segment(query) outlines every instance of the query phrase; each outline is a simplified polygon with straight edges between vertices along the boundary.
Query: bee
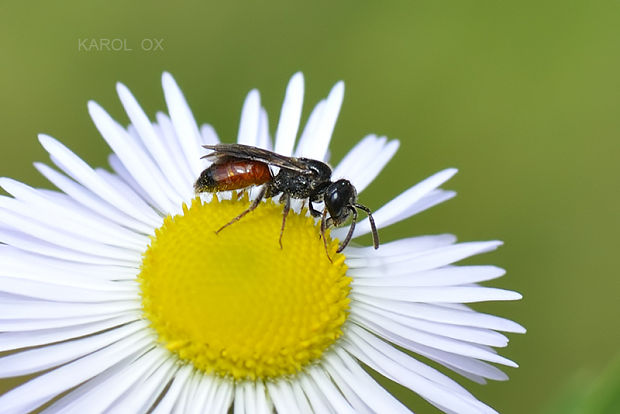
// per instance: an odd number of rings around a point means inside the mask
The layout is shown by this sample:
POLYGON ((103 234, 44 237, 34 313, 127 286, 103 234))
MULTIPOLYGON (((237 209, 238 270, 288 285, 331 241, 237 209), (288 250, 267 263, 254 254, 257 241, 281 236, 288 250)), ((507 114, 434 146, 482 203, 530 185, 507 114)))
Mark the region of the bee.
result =
POLYGON ((194 186, 195 193, 240 190, 253 186, 263 185, 257 196, 248 208, 216 231, 216 234, 238 221, 257 207, 263 198, 270 198, 281 194, 284 205, 282 223, 280 232, 279 243, 282 249, 282 237, 290 208, 291 198, 307 200, 310 213, 314 217, 321 217, 320 231, 327 253, 326 228, 342 225, 352 216, 351 224, 347 235, 337 250, 338 254, 348 245, 352 237, 358 217, 358 209, 366 212, 371 225, 374 249, 378 248, 379 242, 378 234, 373 217, 369 208, 357 202, 357 191, 351 182, 345 179, 331 180, 332 170, 328 164, 313 159, 290 157, 252 146, 237 144, 203 145, 203 147, 213 152, 201 157, 214 162, 201 173, 194 186), (318 211, 312 203, 324 202, 325 207, 322 212, 318 211), (270 167, 276 167, 280 170, 274 175, 270 167))

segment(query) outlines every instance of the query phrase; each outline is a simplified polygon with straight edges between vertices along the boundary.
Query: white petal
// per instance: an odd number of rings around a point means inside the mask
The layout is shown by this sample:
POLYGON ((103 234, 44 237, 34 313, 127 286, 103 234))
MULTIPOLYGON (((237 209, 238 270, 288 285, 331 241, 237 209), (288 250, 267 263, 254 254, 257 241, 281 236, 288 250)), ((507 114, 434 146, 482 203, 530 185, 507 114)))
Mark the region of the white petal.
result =
POLYGON ((212 396, 214 396, 217 391, 218 384, 215 376, 207 375, 203 373, 199 373, 198 377, 198 382, 191 395, 188 401, 188 405, 186 407, 186 411, 191 412, 204 412, 209 410, 207 404, 212 396))
MULTIPOLYGON (((59 399, 42 411, 43 414, 49 414, 61 412, 69 412, 73 407, 83 403, 82 399, 94 390, 99 390, 99 385, 113 379, 119 375, 123 375, 128 366, 147 350, 143 349, 133 354, 133 357, 119 362, 113 365, 79 386, 64 395, 59 399)), ((98 412, 102 412, 107 406, 107 401, 103 398, 99 398, 94 401, 90 400, 90 404, 89 408, 98 412)))
POLYGON ((340 169, 336 168, 333 175, 334 179, 341 178, 347 178, 352 182, 358 192, 361 193, 379 174, 395 154, 400 145, 398 140, 387 141, 384 136, 378 139, 381 144, 381 147, 372 152, 368 152, 367 159, 361 160, 357 160, 356 169, 351 168, 349 174, 343 175, 340 169))
POLYGON ((449 352, 444 351, 418 344, 407 344, 397 341, 392 341, 397 345, 405 347, 411 351, 428 358, 468 378, 480 383, 485 383, 479 378, 485 378, 502 381, 508 379, 506 374, 494 366, 485 362, 469 357, 464 356, 449 352))
POLYGON ((134 262, 139 261, 140 253, 136 250, 129 250, 125 248, 113 247, 81 236, 68 234, 68 232, 57 228, 52 228, 50 224, 36 221, 31 217, 21 215, 10 211, 5 208, 0 210, 0 223, 6 227, 13 228, 26 234, 42 240, 80 252, 92 255, 104 257, 121 261, 134 262))
POLYGON ((149 205, 156 209, 163 215, 168 212, 159 207, 158 207, 156 202, 150 195, 134 178, 116 154, 113 153, 108 156, 108 162, 113 171, 113 173, 101 168, 96 168, 95 171, 101 178, 115 188, 125 194, 130 194, 135 197, 145 201, 149 205))
POLYGON ((46 165, 41 163, 34 163, 35 168, 51 182, 87 210, 97 214, 111 221, 144 234, 148 234, 153 231, 153 227, 141 221, 136 220, 102 199, 96 194, 70 179, 52 169, 46 165))
POLYGON ((287 156, 292 155, 300 122, 304 95, 304 79, 301 72, 297 72, 291 78, 287 87, 285 96, 275 137, 275 152, 287 156))
MULTIPOLYGON (((78 414, 88 412, 119 412, 114 409, 114 404, 125 395, 129 394, 133 398, 137 397, 131 388, 137 383, 142 384, 149 372, 160 365, 165 351, 159 348, 153 348, 143 353, 132 360, 125 363, 120 370, 116 370, 112 375, 100 375, 83 384, 62 398, 50 408, 49 412, 58 412, 78 414)), ((139 412, 123 407, 129 412, 139 412)))
POLYGON ((356 412, 367 411, 373 413, 407 413, 411 412, 407 408, 384 389, 355 361, 346 353, 337 351, 337 354, 332 354, 326 357, 326 361, 329 367, 330 374, 342 389, 345 384, 351 389, 345 394, 348 400, 351 401, 351 392, 355 394, 365 405, 356 407, 356 412))
POLYGON ((197 124, 189 107, 179 87, 173 78, 169 73, 165 72, 162 77, 162 81, 165 98, 172 123, 177 137, 190 170, 194 177, 198 177, 201 171, 200 156, 200 135, 197 124))
MULTIPOLYGON (((174 159, 175 164, 183 176, 187 184, 192 188, 197 176, 191 169, 190 165, 189 165, 180 141, 178 137, 171 119, 165 114, 161 112, 156 112, 157 124, 153 127, 164 137, 164 141, 169 153, 174 159)), ((202 170, 206 164, 205 160, 199 159, 198 162, 198 168, 202 170)), ((202 154, 202 148, 199 148, 197 154, 199 158, 202 154)))
POLYGON ((399 344, 405 343, 420 344, 448 352, 514 367, 516 367, 515 363, 492 352, 486 347, 435 335, 398 324, 384 317, 377 315, 369 314, 364 311, 360 310, 351 315, 351 319, 380 336, 399 344))
POLYGON ((378 137, 374 134, 369 134, 361 140, 351 149, 334 169, 332 176, 334 180, 340 178, 346 178, 351 179, 368 164, 372 162, 374 155, 378 153, 385 144, 388 138, 384 137, 378 137))
POLYGON ((51 237, 45 237, 42 229, 46 229, 53 233, 61 235, 70 233, 72 238, 82 239, 91 246, 101 246, 104 251, 107 247, 101 243, 113 246, 113 257, 118 257, 116 253, 123 255, 125 251, 129 249, 140 252, 145 248, 145 244, 138 245, 132 242, 128 242, 108 232, 100 232, 96 226, 90 227, 86 224, 80 223, 78 211, 72 218, 65 214, 59 214, 46 203, 36 204, 21 201, 10 197, 0 196, 0 223, 4 223, 8 227, 21 227, 21 223, 26 222, 28 226, 23 228, 23 232, 51 241, 51 237), (40 230, 33 230, 35 228, 40 230))
POLYGON ((126 261, 87 254, 68 249, 23 233, 18 230, 3 228, 0 224, 0 241, 7 244, 20 249, 42 255, 85 263, 127 266, 128 262, 126 261))
MULTIPOLYGON (((6 412, 28 412, 53 398, 57 395, 99 374, 124 359, 132 357, 134 353, 140 353, 147 344, 151 343, 152 339, 143 335, 133 335, 99 350, 61 367, 39 376, 16 388, 0 396, 0 404, 6 412)), ((47 355, 46 359, 50 359, 51 355, 47 355)), ((77 357, 72 355, 71 360, 77 357)))
MULTIPOLYGON (((51 318, 30 320, 20 319, 0 319, 0 337, 10 332, 22 332, 41 330, 50 330, 54 328, 62 328, 76 326, 105 320, 111 318, 125 315, 127 313, 114 313, 107 315, 83 316, 73 316, 69 318, 61 318, 55 319, 51 318)), ((137 317, 133 319, 138 319, 137 317)))
POLYGON ((266 387, 273 402, 276 410, 278 414, 290 414, 303 413, 303 408, 298 406, 290 388, 284 384, 284 381, 278 381, 278 383, 272 382, 267 382, 266 387))
POLYGON ((372 368, 393 380, 416 392, 422 397, 427 400, 434 403, 440 403, 444 407, 455 412, 462 413, 491 413, 495 411, 488 407, 469 396, 454 392, 452 389, 431 381, 401 366, 397 363, 373 348, 369 346, 348 343, 347 350, 372 368))
MULTIPOLYGON (((243 404, 246 408, 246 412, 252 413, 257 411, 260 409, 257 405, 257 396, 254 394, 256 393, 255 384, 253 381, 249 381, 239 384, 243 389, 243 404)), ((234 406, 236 410, 237 399, 235 398, 234 406)))
POLYGON ((352 175, 352 180, 358 192, 362 192, 379 174, 392 158, 400 146, 400 142, 397 140, 391 140, 380 150, 382 151, 376 153, 374 158, 371 163, 367 164, 365 169, 357 174, 352 175))
MULTIPOLYGON (((328 373, 330 377, 353 408, 356 413, 363 414, 372 414, 375 412, 370 409, 370 407, 356 392, 353 387, 358 385, 355 379, 351 380, 351 373, 345 369, 344 369, 346 377, 340 374, 341 371, 334 365, 338 364, 338 367, 342 366, 342 362, 338 360, 334 361, 331 361, 326 357, 322 366, 328 373)), ((358 388, 364 389, 363 386, 358 388)))
POLYGON ((435 189, 427 194, 415 203, 402 210, 397 214, 394 215, 384 223, 383 227, 386 227, 390 225, 404 220, 451 199, 456 196, 456 192, 439 189, 435 189))
POLYGON ((190 375, 187 381, 184 385, 176 402, 171 412, 174 413, 183 413, 187 412, 187 406, 189 403, 190 396, 192 396, 195 390, 198 386, 200 379, 200 375, 198 371, 193 370, 190 375))
MULTIPOLYGON (((385 227, 403 218, 403 212, 410 210, 428 194, 456 174, 457 170, 452 168, 441 171, 426 179, 412 187, 393 199, 378 210, 372 214, 378 228, 385 227)), ((358 224, 353 235, 354 238, 366 233, 370 230, 366 219, 358 224)), ((334 230, 333 235, 340 239, 345 235, 348 229, 344 228, 334 230)))
POLYGON ((89 101, 88 106, 89 112, 97 128, 108 144, 114 151, 134 179, 156 203, 158 210, 164 212, 170 210, 175 203, 170 199, 175 199, 174 191, 161 171, 149 156, 135 142, 125 129, 112 119, 108 113, 94 101, 89 101))
POLYGON ((430 381, 448 389, 452 392, 468 397, 474 397, 467 390, 455 381, 450 378, 439 371, 427 365, 400 351, 393 346, 360 327, 351 324, 351 336, 350 341, 363 348, 369 347, 405 368, 416 374, 421 376, 430 381))
POLYGON ((9 377, 29 374, 57 366, 76 359, 82 356, 101 349, 124 338, 129 338, 136 335, 142 337, 140 330, 144 329, 144 322, 133 322, 122 327, 106 332, 76 340, 15 353, 0 358, 0 377, 9 377))
POLYGON ((227 413, 232 403, 233 399, 233 385, 230 381, 226 380, 218 380, 218 386, 217 393, 214 400, 213 405, 209 407, 211 412, 215 414, 223 414, 227 413))
POLYGON ((178 399, 188 380, 192 372, 192 367, 189 365, 185 365, 178 370, 175 375, 170 386, 161 400, 153 410, 153 414, 166 414, 170 412, 178 399))
POLYGON ((187 403, 185 407, 185 412, 205 412, 205 402, 216 387, 215 382, 213 377, 197 374, 195 384, 187 395, 187 403))
POLYGON ((304 373, 299 375, 299 382, 313 409, 315 413, 335 413, 335 411, 332 407, 327 398, 319 389, 310 376, 304 373))
POLYGON ((411 288, 403 287, 372 287, 360 286, 355 288, 355 292, 363 295, 395 300, 411 302, 436 302, 459 303, 468 303, 490 301, 503 301, 518 300, 523 297, 515 292, 502 289, 473 286, 443 287, 415 287, 411 288))
MULTIPOLYGON (((325 106, 321 112, 321 118, 318 122, 317 126, 311 137, 308 138, 312 140, 312 145, 307 145, 304 140, 303 146, 300 150, 300 155, 304 157, 319 160, 324 160, 329 144, 341 107, 344 95, 344 83, 340 80, 332 89, 325 102, 325 106)), ((300 147, 302 144, 300 140, 300 147)))
MULTIPOLYGON (((375 224, 378 229, 384 228, 413 216, 455 197, 456 193, 452 191, 447 191, 439 189, 435 189, 424 196, 416 202, 405 207, 401 210, 393 211, 394 215, 388 217, 380 223, 375 224)), ((372 228, 367 217, 363 220, 358 222, 353 237, 358 237, 370 233, 372 228)), ((335 238, 342 238, 348 231, 348 227, 342 228, 334 229, 333 233, 335 238)))
POLYGON ((249 92, 244 102, 242 110, 238 134, 237 143, 252 146, 256 146, 258 141, 259 126, 260 120, 260 112, 261 108, 260 101, 260 93, 255 89, 249 92))
POLYGON ((269 126, 268 115, 265 108, 261 108, 260 117, 259 127, 259 131, 257 143, 257 147, 262 148, 269 150, 272 150, 272 143, 271 138, 269 132, 269 126))
MULTIPOLYGON (((453 367, 448 365, 443 365, 446 367, 465 378, 466 378, 474 382, 482 385, 486 385, 488 383, 486 379, 486 378, 469 373, 453 367)), ((508 377, 504 375, 505 379, 508 377)))
POLYGON ((384 273, 393 276, 405 274, 410 274, 436 268, 454 263, 471 256, 493 251, 503 243, 499 241, 489 241, 487 242, 470 242, 440 247, 428 250, 420 251, 414 251, 400 255, 382 256, 377 255, 357 258, 347 260, 347 265, 352 268, 361 268, 353 274, 356 276, 375 276, 380 273, 384 273))
POLYGON ((520 325, 510 320, 492 315, 454 309, 450 309, 434 304, 405 302, 379 298, 362 295, 356 295, 354 301, 359 302, 366 303, 376 307, 400 314, 412 317, 426 320, 465 326, 471 326, 508 332, 521 333, 525 333, 525 329, 520 325))
POLYGON ((90 322, 79 325, 60 328, 44 329, 21 332, 4 332, 0 333, 0 352, 5 351, 48 344, 67 340, 108 330, 133 321, 139 320, 142 316, 137 312, 118 316, 101 321, 90 322))
POLYGON ((135 269, 125 272, 119 271, 115 272, 111 266, 101 266, 110 270, 108 275, 103 274, 103 269, 89 273, 91 265, 81 265, 77 263, 67 263, 66 266, 58 265, 59 260, 21 251, 11 246, 0 245, 0 258, 5 260, 4 267, 0 269, 0 276, 67 286, 89 289, 98 289, 104 291, 123 291, 136 288, 135 276, 139 270, 135 269), (24 260, 34 260, 29 262, 24 260))
POLYGON ((187 198, 186 189, 186 182, 174 162, 174 158, 170 156, 165 145, 162 141, 162 137, 157 134, 153 126, 133 95, 126 86, 121 83, 117 83, 117 91, 120 98, 131 121, 135 127, 143 144, 162 172, 166 180, 170 182, 172 188, 176 190, 178 196, 182 199, 187 198))
POLYGON ((315 134, 318 129, 322 118, 326 103, 325 100, 321 100, 316 104, 307 121, 303 132, 300 138, 296 149, 294 153, 294 157, 308 157, 307 155, 311 150, 311 149, 314 144, 314 138, 315 134))
POLYGON ((378 272, 373 276, 358 278, 354 279, 353 286, 391 286, 395 287, 402 286, 410 287, 435 286, 450 286, 463 285, 491 280, 500 277, 506 273, 503 269, 493 266, 446 266, 440 268, 417 272, 407 275, 392 275, 389 273, 378 272))
POLYGON ((353 414, 355 411, 336 387, 333 382, 321 368, 313 367, 308 369, 308 373, 318 388, 325 396, 329 403, 335 410, 338 414, 347 413, 353 414))
POLYGON ((24 209, 39 213, 38 217, 45 217, 46 222, 55 222, 54 218, 61 220, 71 219, 72 222, 89 232, 97 233, 98 240, 111 244, 132 248, 136 247, 142 249, 148 242, 148 238, 129 230, 99 216, 86 209, 82 208, 65 195, 57 193, 51 198, 52 193, 40 191, 14 180, 7 178, 0 178, 0 185, 17 200, 21 203, 19 209, 24 213, 24 209), (45 210, 45 214, 41 214, 41 210, 45 210))
POLYGON ((420 236, 401 239, 381 244, 380 249, 375 250, 373 247, 348 247, 346 256, 349 263, 352 258, 383 257, 396 256, 401 257, 405 255, 410 256, 416 253, 422 252, 453 244, 457 241, 456 236, 449 234, 436 235, 420 236))
POLYGON ((68 261, 63 259, 48 257, 38 254, 24 251, 13 246, 5 245, 0 245, 0 257, 5 266, 4 274, 0 269, 0 274, 17 277, 31 275, 31 279, 46 281, 52 279, 56 276, 61 278, 67 276, 95 282, 104 281, 113 281, 117 282, 126 281, 134 281, 139 271, 139 262, 129 266, 114 266, 99 264, 86 264, 68 261))
POLYGON ((196 374, 193 379, 186 395, 186 404, 183 412, 197 412, 199 408, 196 404, 197 397, 200 392, 204 377, 200 371, 196 371, 196 374))
POLYGON ((62 319, 76 317, 101 316, 113 315, 118 313, 137 310, 140 310, 140 304, 137 300, 123 301, 92 303, 67 303, 51 301, 42 301, 25 299, 21 297, 12 301, 5 299, 0 303, 0 320, 13 320, 28 319, 45 321, 47 319, 62 319))
POLYGON ((109 203, 115 206, 134 218, 147 224, 156 225, 160 220, 159 216, 143 201, 138 198, 130 198, 126 195, 119 193, 118 190, 108 184, 99 177, 94 170, 62 144, 53 138, 43 134, 39 134, 39 139, 44 148, 49 152, 53 162, 75 180, 103 198, 109 203))
POLYGON ((201 402, 202 406, 200 408, 201 412, 209 412, 211 411, 217 396, 220 386, 221 380, 215 376, 209 376, 203 375, 201 387, 204 384, 208 384, 208 392, 204 392, 205 395, 201 396, 201 402))
POLYGON ((28 297, 54 301, 79 302, 101 302, 108 301, 127 300, 135 298, 139 294, 137 287, 120 288, 114 291, 100 291, 95 288, 79 288, 27 280, 0 276, 0 291, 4 292, 28 297))
POLYGON ((246 410, 246 404, 244 396, 244 387, 240 384, 236 384, 234 391, 234 397, 233 414, 245 414, 246 410))
POLYGON ((298 406, 302 412, 312 414, 315 412, 312 407, 299 381, 294 380, 292 383, 288 384, 298 406))
POLYGON ((113 405, 109 407, 108 412, 147 413, 169 382, 176 368, 173 358, 170 358, 170 354, 166 349, 155 347, 151 352, 154 354, 152 360, 142 362, 142 365, 147 369, 140 374, 132 373, 135 380, 124 388, 122 395, 114 401, 113 405))
MULTIPOLYGON (((105 231, 127 243, 131 243, 134 247, 143 249, 149 243, 150 238, 141 232, 126 228, 126 226, 104 217, 93 211, 66 194, 52 190, 40 189, 39 191, 49 200, 60 208, 64 210, 66 215, 69 212, 75 216, 80 215, 84 217, 84 221, 91 221, 90 226, 96 227, 96 231, 101 232, 105 231), (107 228, 107 230, 102 229, 107 228)), ((149 232, 153 231, 151 228, 149 232)))
POLYGON ((220 143, 220 140, 213 126, 209 124, 204 124, 200 127, 201 141, 201 145, 214 145, 220 143))
POLYGON ((256 400, 253 406, 256 407, 256 414, 268 414, 272 413, 273 409, 272 403, 270 399, 268 399, 267 392, 266 388, 263 382, 258 382, 254 384, 256 388, 255 393, 256 400))
POLYGON ((388 318, 395 322, 418 330, 423 331, 437 335, 468 342, 497 347, 505 347, 508 343, 508 339, 503 335, 494 331, 485 329, 432 322, 411 317, 384 310, 360 303, 355 303, 352 307, 352 313, 359 309, 363 309, 368 312, 388 318))
MULTIPOLYGON (((147 202, 150 206, 156 206, 157 204, 145 190, 141 185, 137 183, 131 174, 126 168, 116 154, 110 154, 108 161, 114 172, 114 175, 103 169, 96 169, 96 172, 105 180, 117 188, 125 193, 134 193, 139 197, 147 202)), ((183 199, 178 198, 173 203, 168 206, 167 210, 162 212, 162 215, 173 215, 180 214, 182 210, 183 199)), ((190 186, 186 186, 184 190, 187 196, 187 200, 193 198, 193 190, 190 186)))

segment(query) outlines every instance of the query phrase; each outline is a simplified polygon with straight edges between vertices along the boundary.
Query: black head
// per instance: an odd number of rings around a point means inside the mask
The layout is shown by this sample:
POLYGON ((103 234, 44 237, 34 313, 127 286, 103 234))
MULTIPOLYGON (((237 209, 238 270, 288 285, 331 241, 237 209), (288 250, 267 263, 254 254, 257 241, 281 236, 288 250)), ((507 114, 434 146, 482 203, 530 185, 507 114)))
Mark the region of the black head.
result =
POLYGON ((369 208, 361 204, 357 203, 357 192, 354 186, 347 180, 341 179, 330 184, 326 189, 324 195, 324 200, 326 208, 330 215, 330 219, 326 219, 326 211, 323 212, 321 224, 321 233, 324 241, 326 252, 328 251, 327 242, 325 236, 326 227, 332 225, 337 226, 343 224, 351 214, 353 217, 349 231, 337 251, 339 254, 348 245, 353 235, 358 215, 357 209, 363 210, 368 216, 371 228, 373 239, 373 245, 376 250, 379 246, 379 237, 373 217, 369 208))
POLYGON ((355 205, 357 198, 357 191, 350 181, 344 179, 340 179, 330 184, 325 191, 324 198, 325 205, 329 213, 334 225, 338 226, 348 219, 351 213, 351 208, 355 205))

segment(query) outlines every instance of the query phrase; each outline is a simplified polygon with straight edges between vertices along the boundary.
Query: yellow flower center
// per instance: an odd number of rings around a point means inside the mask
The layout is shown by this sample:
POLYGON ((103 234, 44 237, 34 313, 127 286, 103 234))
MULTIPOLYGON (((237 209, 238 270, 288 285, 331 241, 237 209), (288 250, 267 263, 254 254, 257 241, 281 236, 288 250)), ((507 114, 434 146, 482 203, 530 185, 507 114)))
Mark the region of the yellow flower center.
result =
POLYGON ((325 351, 342 333, 341 328, 348 315, 350 282, 342 254, 336 254, 338 242, 328 237, 329 254, 333 261, 328 260, 318 226, 312 218, 290 212, 287 219, 281 249, 278 242, 282 219, 282 206, 271 202, 264 203, 237 222, 215 234, 216 230, 249 206, 248 200, 218 201, 216 197, 210 204, 194 199, 189 209, 184 204, 183 215, 165 218, 144 255, 139 279, 141 286, 143 312, 165 347, 202 371, 236 379, 267 379, 293 374, 320 358, 325 351))

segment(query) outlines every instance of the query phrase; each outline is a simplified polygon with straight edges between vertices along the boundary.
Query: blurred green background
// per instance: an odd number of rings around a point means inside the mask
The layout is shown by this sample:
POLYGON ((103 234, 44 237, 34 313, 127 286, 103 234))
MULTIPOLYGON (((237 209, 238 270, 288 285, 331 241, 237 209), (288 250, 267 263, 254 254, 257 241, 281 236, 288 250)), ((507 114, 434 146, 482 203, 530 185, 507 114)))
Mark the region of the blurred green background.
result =
MULTIPOLYGON (((380 233, 384 241, 417 234, 454 233, 462 240, 502 239, 506 244, 497 252, 474 259, 478 263, 493 263, 508 269, 507 275, 493 284, 516 290, 525 296, 519 303, 486 304, 477 308, 511 318, 528 327, 526 336, 512 335, 510 347, 500 352, 521 364, 520 369, 509 369, 510 381, 482 386, 460 380, 479 397, 503 413, 558 412, 609 412, 604 399, 617 394, 620 370, 609 368, 620 352, 620 277, 617 264, 620 228, 620 3, 571 1, 475 2, 396 1, 390 2, 326 1, 304 2, 125 2, 113 1, 0 2, 0 173, 37 186, 50 186, 32 167, 32 161, 48 161, 35 136, 42 131, 60 139, 93 166, 105 165, 109 151, 87 115, 86 101, 93 98, 124 124, 128 121, 115 94, 115 81, 126 83, 150 115, 165 108, 160 82, 162 70, 170 71, 179 82, 199 123, 210 122, 226 141, 235 139, 242 100, 251 88, 258 87, 274 132, 286 83, 294 71, 303 70, 307 82, 304 115, 340 78, 346 82, 345 101, 333 139, 332 160, 337 162, 358 139, 371 132, 401 139, 401 149, 387 168, 362 196, 362 202, 375 209, 415 182, 444 167, 459 167, 460 173, 443 187, 458 191, 459 197, 380 233), (124 39, 131 51, 80 51, 80 39, 124 39), (160 39, 163 50, 142 50, 143 39, 160 39), (579 405, 576 401, 588 400, 595 405, 579 405)), ((437 410, 407 392, 400 394, 417 413, 433 413, 437 410)), ((4 380, 0 391, 11 386, 4 380)))

